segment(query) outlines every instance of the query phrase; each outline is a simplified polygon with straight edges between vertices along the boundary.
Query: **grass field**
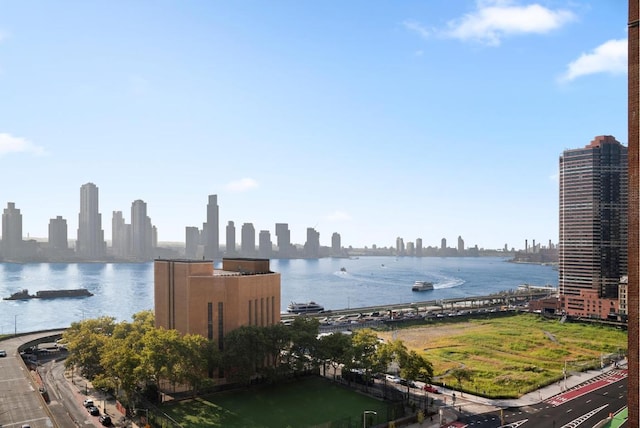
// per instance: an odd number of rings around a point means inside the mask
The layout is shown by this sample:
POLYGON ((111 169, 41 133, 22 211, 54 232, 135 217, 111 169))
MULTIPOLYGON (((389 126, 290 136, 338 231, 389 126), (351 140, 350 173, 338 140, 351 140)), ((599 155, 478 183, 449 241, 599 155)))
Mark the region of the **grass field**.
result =
POLYGON ((185 426, 192 427, 257 428, 293 428, 314 426, 329 421, 352 417, 354 421, 360 421, 365 410, 377 411, 381 418, 377 421, 372 414, 369 423, 384 422, 383 416, 387 407, 385 403, 339 386, 321 378, 311 377, 290 383, 271 387, 256 388, 244 391, 216 394, 178 403, 164 408, 165 412, 185 426))
POLYGON ((516 314, 511 316, 481 319, 473 319, 463 322, 447 322, 377 333, 381 337, 390 340, 394 338, 402 340, 407 347, 420 353, 433 363, 436 382, 458 387, 457 381, 449 372, 456 367, 471 370, 472 378, 462 383, 462 388, 467 391, 493 397, 516 397, 563 378, 563 370, 566 362, 569 373, 598 365, 602 356, 627 351, 627 332, 610 327, 572 323, 561 323, 555 319, 545 319, 536 315, 516 314))

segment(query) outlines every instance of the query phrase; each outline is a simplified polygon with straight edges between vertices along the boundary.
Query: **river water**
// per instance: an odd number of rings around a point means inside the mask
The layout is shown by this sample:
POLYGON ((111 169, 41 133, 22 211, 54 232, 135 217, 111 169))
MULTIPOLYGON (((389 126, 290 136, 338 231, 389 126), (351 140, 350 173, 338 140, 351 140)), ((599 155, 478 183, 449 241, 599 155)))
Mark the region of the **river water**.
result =
MULTIPOLYGON (((550 266, 508 263, 506 259, 494 257, 454 257, 448 258, 426 257, 362 257, 351 259, 341 258, 270 260, 271 271, 281 273, 281 310, 285 311, 289 301, 304 302, 312 300, 323 305, 328 310, 429 300, 486 295, 500 291, 514 289, 521 284, 558 286, 558 273, 550 266), (415 280, 426 280, 434 283, 434 290, 419 293, 410 291, 415 280)), ((36 299, 21 301, 0 300, 0 334, 66 327, 75 321, 102 316, 113 316, 117 321, 130 320, 134 313, 153 308, 153 263, 136 264, 120 263, 28 263, 24 264, 0 263, 0 297, 7 297, 18 290, 27 289, 31 295, 40 290, 88 288, 95 296, 80 298, 66 298, 50 300, 36 299)))

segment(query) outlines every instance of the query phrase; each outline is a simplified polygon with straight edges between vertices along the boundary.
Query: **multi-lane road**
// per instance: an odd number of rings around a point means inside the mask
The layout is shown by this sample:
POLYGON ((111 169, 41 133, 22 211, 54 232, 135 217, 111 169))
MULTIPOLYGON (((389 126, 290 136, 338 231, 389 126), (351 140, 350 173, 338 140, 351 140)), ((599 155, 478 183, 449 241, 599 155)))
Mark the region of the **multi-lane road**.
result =
MULTIPOLYGON (((478 428, 495 428, 499 427, 520 428, 574 428, 579 426, 592 427, 610 415, 614 415, 623 410, 627 404, 627 370, 612 370, 594 378, 590 381, 534 405, 460 418, 459 422, 464 422, 466 426, 478 428)), ((625 422, 621 427, 627 427, 625 422)))

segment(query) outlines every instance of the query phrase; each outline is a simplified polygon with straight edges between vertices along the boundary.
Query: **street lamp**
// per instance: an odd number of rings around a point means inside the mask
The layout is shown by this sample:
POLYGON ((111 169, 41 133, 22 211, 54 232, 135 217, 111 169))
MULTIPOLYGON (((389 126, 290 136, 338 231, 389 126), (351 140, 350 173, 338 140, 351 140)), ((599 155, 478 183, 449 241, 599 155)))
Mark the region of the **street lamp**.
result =
POLYGON ((365 410, 363 414, 363 428, 366 428, 366 415, 369 414, 377 415, 377 412, 368 410, 365 410))

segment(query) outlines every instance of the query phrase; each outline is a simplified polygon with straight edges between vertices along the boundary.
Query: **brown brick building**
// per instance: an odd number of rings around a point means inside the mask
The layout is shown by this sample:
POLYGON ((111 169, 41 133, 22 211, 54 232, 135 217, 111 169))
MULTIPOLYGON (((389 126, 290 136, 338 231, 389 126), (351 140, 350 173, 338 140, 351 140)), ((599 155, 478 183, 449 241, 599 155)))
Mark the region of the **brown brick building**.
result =
POLYGON ((155 319, 156 327, 175 329, 183 334, 198 334, 218 343, 218 347, 222 349, 223 339, 227 333, 239 327, 248 325, 265 326, 280 322, 280 307, 281 301, 280 274, 270 271, 268 259, 260 259, 229 258, 223 260, 222 270, 214 269, 213 261, 171 260, 156 260, 154 264, 154 289, 155 319))
POLYGON ((639 25, 640 2, 636 0, 629 0, 628 39, 628 138, 629 160, 629 206, 628 287, 628 404, 628 428, 640 428, 640 384, 639 380, 640 328, 640 184, 640 136, 639 131, 640 117, 639 113, 640 89, 639 80, 640 76, 639 25))

